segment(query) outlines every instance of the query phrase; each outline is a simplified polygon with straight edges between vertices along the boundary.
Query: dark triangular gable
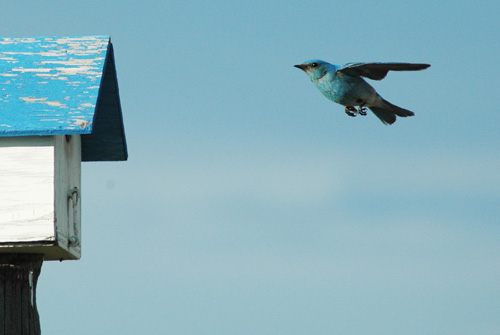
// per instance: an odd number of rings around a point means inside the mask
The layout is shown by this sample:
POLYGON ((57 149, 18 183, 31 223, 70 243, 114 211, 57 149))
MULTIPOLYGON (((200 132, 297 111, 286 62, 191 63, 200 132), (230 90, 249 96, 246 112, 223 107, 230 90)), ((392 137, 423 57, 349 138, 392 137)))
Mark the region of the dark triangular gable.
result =
POLYGON ((82 143, 82 161, 122 161, 127 160, 128 155, 123 122, 114 57, 113 47, 111 41, 108 46, 107 56, 105 61, 102 79, 96 106, 96 110, 94 115, 92 133, 81 135, 82 143))

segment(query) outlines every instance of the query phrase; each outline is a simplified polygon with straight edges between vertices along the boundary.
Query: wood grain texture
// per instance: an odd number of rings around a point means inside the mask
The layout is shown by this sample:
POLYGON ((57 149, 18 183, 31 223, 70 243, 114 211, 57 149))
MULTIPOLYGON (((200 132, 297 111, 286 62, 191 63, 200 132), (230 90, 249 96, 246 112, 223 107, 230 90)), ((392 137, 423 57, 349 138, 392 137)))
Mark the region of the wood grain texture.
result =
POLYGON ((58 135, 56 136, 0 137, 0 253, 43 253, 46 260, 79 259, 81 251, 81 135, 58 135), (74 189, 78 196, 73 199, 69 197, 74 189))
POLYGON ((41 334, 39 316, 36 304, 36 288, 44 256, 36 254, 0 254, 0 335, 36 335, 41 334))
POLYGON ((14 140, 1 140, 0 151, 0 242, 19 242, 49 240, 55 240, 54 231, 54 146, 52 137, 38 137, 31 141, 24 139, 20 141, 25 146, 21 146, 14 140), (7 146, 9 142, 12 146, 7 146))
POLYGON ((55 180, 55 210, 56 234, 59 247, 65 249, 77 257, 80 257, 81 244, 80 246, 81 236, 81 156, 81 142, 80 135, 66 136, 55 136, 55 180), (74 204, 68 197, 70 191, 76 188, 78 191, 78 198, 74 204), (71 244, 71 236, 76 236, 77 243, 71 244))

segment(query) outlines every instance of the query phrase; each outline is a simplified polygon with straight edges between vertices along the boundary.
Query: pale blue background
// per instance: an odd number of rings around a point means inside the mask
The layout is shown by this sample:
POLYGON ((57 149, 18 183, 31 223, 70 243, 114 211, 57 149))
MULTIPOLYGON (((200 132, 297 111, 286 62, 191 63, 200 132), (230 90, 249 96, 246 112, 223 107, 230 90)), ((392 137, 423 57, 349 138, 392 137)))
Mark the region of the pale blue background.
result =
POLYGON ((38 287, 38 303, 43 334, 404 334, 500 334, 500 113, 499 109, 500 1, 250 1, 91 1, 1 1, 2 36, 14 36, 111 34, 114 46, 130 159, 124 163, 87 163, 83 165, 83 258, 79 261, 44 263, 38 287), (325 99, 302 72, 292 66, 313 57, 339 64, 354 61, 429 62, 433 67, 423 72, 391 73, 374 87, 389 101, 414 111, 416 116, 387 127, 373 116, 349 118, 340 106, 325 99))

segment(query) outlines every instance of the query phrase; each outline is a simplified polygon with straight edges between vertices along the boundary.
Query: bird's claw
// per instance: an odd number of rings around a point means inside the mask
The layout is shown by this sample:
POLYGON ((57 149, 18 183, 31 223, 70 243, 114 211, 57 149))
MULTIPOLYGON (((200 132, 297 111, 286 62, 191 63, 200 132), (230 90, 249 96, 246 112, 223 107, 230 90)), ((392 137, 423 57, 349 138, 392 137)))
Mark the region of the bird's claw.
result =
POLYGON ((360 115, 365 116, 367 115, 367 111, 366 107, 359 106, 357 111, 360 115))
POLYGON ((346 106, 345 109, 345 113, 350 116, 353 117, 357 116, 358 111, 355 107, 351 106, 346 106))
POLYGON ((346 114, 352 117, 354 117, 358 115, 366 116, 367 114, 367 110, 365 107, 361 106, 360 106, 357 108, 353 106, 346 106, 345 109, 346 114))

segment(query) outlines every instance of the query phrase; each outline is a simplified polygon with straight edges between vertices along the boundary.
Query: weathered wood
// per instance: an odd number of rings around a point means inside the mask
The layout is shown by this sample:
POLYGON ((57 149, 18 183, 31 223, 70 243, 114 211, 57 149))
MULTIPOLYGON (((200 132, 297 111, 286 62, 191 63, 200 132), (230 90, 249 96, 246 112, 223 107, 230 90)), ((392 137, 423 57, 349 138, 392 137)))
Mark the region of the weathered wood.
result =
POLYGON ((0 137, 0 253, 43 253, 45 260, 78 259, 81 253, 80 239, 81 196, 81 135, 57 135, 50 136, 0 137))
POLYGON ((39 317, 36 305, 36 287, 43 260, 43 255, 37 254, 0 254, 0 335, 36 335, 40 334, 40 326, 39 317))
POLYGON ((10 137, 0 138, 0 243, 7 242, 21 242, 47 240, 54 239, 54 149, 54 140, 52 136, 38 137, 10 137))

